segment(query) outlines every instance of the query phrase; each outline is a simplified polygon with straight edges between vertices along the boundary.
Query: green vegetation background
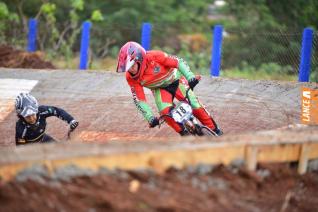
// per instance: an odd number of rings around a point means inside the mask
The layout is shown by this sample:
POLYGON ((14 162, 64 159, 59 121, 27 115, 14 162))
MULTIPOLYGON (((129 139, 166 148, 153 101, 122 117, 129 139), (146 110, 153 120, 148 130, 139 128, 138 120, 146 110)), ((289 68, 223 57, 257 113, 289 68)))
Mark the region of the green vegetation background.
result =
MULTIPOLYGON (((22 48, 26 47, 27 22, 29 18, 34 17, 39 20, 38 43, 39 50, 45 52, 47 58, 60 68, 77 68, 81 25, 83 21, 88 20, 93 23, 90 45, 90 69, 99 69, 114 70, 116 63, 116 57, 120 46, 129 40, 140 42, 141 27, 143 22, 152 22, 152 47, 164 50, 171 54, 176 54, 186 59, 193 71, 203 74, 208 74, 210 66, 212 31, 214 24, 222 24, 226 33, 223 40, 222 57, 222 76, 254 79, 266 79, 297 80, 297 75, 301 42, 301 33, 305 27, 312 27, 315 31, 318 26, 318 0, 279 0, 226 0, 224 6, 213 8, 214 1, 200 0, 137 0, 133 1, 127 0, 50 0, 5 0, 0 2, 0 42, 22 48)), ((318 78, 317 48, 314 47, 311 80, 317 82, 318 78)), ((313 39, 317 39, 316 31, 313 39)))

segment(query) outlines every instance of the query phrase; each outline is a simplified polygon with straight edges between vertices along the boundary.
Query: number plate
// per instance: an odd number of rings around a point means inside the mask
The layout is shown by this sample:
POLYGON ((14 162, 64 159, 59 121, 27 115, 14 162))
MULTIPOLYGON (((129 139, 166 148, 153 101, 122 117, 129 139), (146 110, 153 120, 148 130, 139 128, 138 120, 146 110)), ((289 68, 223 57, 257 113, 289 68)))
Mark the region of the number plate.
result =
POLYGON ((190 105, 186 103, 180 103, 173 109, 171 113, 174 120, 179 123, 183 123, 183 121, 188 120, 192 113, 192 109, 190 105))

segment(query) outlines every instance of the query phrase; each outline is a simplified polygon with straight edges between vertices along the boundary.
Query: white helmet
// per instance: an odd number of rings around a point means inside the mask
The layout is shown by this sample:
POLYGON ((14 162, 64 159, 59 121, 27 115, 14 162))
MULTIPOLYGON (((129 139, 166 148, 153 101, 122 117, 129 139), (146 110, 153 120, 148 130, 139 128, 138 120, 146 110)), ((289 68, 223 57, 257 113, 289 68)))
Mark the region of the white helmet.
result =
POLYGON ((25 118, 26 117, 32 115, 34 115, 38 113, 38 103, 36 99, 31 95, 27 93, 20 93, 17 97, 15 101, 15 106, 17 114, 25 118))

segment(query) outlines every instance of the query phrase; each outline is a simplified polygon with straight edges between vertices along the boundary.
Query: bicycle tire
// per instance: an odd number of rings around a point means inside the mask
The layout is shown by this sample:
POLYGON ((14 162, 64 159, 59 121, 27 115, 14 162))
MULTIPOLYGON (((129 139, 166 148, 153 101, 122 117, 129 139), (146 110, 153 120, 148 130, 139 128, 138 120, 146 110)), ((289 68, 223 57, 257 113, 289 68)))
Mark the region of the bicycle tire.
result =
POLYGON ((201 127, 200 131, 201 131, 202 136, 218 136, 216 133, 209 128, 203 125, 201 126, 199 127, 201 127))

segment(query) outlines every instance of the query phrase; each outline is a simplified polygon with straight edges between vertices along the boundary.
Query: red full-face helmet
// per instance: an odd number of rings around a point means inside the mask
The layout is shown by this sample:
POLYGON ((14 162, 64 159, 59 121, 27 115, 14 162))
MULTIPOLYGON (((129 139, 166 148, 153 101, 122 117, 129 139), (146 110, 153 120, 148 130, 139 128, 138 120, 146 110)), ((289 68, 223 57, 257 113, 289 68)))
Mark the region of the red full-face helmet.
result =
POLYGON ((125 72, 129 70, 135 63, 137 63, 139 68, 138 72, 137 76, 138 75, 142 66, 143 61, 144 61, 146 53, 145 49, 139 44, 135 42, 131 41, 129 42, 128 42, 124 45, 121 48, 118 55, 118 62, 116 72, 125 72))

